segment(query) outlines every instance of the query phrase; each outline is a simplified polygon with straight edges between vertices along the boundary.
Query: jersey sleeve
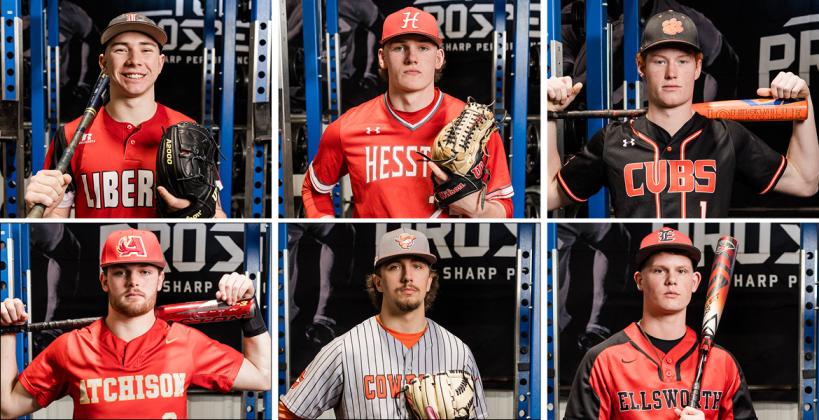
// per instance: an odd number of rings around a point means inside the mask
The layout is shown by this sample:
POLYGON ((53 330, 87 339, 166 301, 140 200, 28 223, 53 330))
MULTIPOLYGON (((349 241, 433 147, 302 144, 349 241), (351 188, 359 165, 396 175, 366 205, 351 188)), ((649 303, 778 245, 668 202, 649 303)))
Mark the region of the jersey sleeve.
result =
POLYGON ((739 365, 729 352, 725 362, 730 366, 726 366, 725 370, 727 383, 725 393, 720 401, 719 418, 732 418, 736 420, 756 420, 757 418, 752 402, 747 384, 739 365))
POLYGON ((497 131, 494 131, 487 142, 488 166, 490 173, 490 179, 487 188, 486 199, 495 201, 503 205, 506 212, 506 217, 511 218, 513 215, 513 206, 511 198, 514 194, 507 159, 502 140, 497 131))
POLYGON ((193 344, 190 348, 194 349, 192 354, 193 366, 194 371, 191 375, 191 384, 210 390, 225 392, 230 391, 244 360, 244 356, 233 348, 212 339, 196 329, 186 327, 188 338, 193 344))
POLYGON ((724 121, 735 151, 737 170, 741 177, 751 185, 760 194, 765 194, 773 190, 784 172, 787 165, 787 160, 785 156, 777 152, 752 132, 738 122, 732 121, 724 121))
POLYGON ((569 198, 576 202, 585 202, 605 184, 605 167, 603 159, 604 139, 608 126, 597 132, 578 154, 571 156, 565 164, 558 172, 557 176, 560 187, 569 198))
POLYGON ((343 151, 341 147, 340 130, 341 118, 329 125, 321 137, 318 151, 308 168, 302 188, 302 198, 304 205, 305 213, 308 218, 316 218, 334 215, 333 204, 331 194, 335 185, 346 170, 343 157, 343 151))
POLYGON ((475 418, 483 419, 489 417, 483 385, 479 370, 474 358, 473 354, 467 346, 466 350, 467 356, 467 365, 469 372, 472 376, 475 387, 475 392, 474 396, 475 402, 475 418))
POLYGON ((319 352, 282 399, 283 404, 295 415, 300 418, 317 418, 326 411, 338 405, 342 395, 344 381, 343 372, 343 338, 339 337, 323 348, 319 352))
POLYGON ((572 420, 609 419, 611 414, 611 405, 605 378, 605 370, 601 365, 597 354, 589 350, 582 360, 576 373, 570 393, 565 414, 564 420, 572 420))
POLYGON ((22 373, 19 378, 21 384, 35 399, 40 407, 46 407, 53 401, 67 395, 68 389, 64 367, 65 363, 64 356, 68 351, 66 344, 69 334, 64 334, 58 338, 35 358, 22 373))

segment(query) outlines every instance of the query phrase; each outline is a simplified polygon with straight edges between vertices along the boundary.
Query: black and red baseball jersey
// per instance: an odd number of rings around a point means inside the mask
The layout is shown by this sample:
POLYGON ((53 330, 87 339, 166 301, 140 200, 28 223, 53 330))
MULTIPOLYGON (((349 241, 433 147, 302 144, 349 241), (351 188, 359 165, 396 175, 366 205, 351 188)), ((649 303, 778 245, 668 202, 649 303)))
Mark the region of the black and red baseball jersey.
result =
MULTIPOLYGON (((158 217, 156 206, 157 199, 155 173, 157 152, 164 129, 183 121, 193 121, 192 119, 158 103, 156 111, 152 118, 138 125, 117 121, 107 113, 105 107, 101 108, 98 115, 80 141, 72 158, 68 172, 72 177, 72 183, 67 189, 64 201, 58 207, 75 207, 75 216, 79 218, 143 218, 158 217)), ((44 167, 52 170, 62 155, 67 143, 77 129, 80 117, 61 127, 48 149, 44 167)))
POLYGON ((222 392, 230 391, 245 357, 233 348, 215 341, 199 331, 178 323, 170 324, 158 319, 148 332, 128 342, 123 341, 110 331, 103 320, 99 320, 87 327, 61 335, 31 362, 19 377, 22 385, 36 400, 42 408, 54 401, 68 394, 74 401, 74 418, 187 418, 187 389, 192 385, 222 392))
MULTIPOLYGON (((564 420, 616 419, 637 420, 678 419, 673 408, 683 408, 690 402, 690 392, 696 372, 699 359, 699 347, 696 333, 690 328, 679 342, 666 353, 655 347, 641 330, 637 323, 634 323, 588 351, 578 368, 569 398, 564 420)), ((756 419, 749 392, 740 368, 732 355, 723 348, 714 346, 710 353, 704 369, 700 405, 706 419, 756 419)))
POLYGON ((744 180, 761 194, 770 192, 783 174, 787 164, 786 158, 775 151, 741 124, 728 120, 710 120, 696 114, 673 136, 643 116, 624 122, 613 122, 594 135, 581 152, 571 157, 558 173, 558 182, 568 197, 577 202, 585 201, 603 186, 610 188, 615 217, 679 218, 727 217, 735 178, 744 180))

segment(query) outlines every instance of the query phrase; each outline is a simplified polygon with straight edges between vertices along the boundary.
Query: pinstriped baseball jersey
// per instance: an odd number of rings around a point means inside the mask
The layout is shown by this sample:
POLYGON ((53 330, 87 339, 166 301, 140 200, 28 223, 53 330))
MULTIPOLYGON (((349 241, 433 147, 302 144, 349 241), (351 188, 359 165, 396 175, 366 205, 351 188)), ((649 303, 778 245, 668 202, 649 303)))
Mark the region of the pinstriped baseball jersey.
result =
POLYGON ((428 327, 417 343, 409 349, 382 327, 375 317, 371 317, 337 338, 321 350, 282 399, 286 407, 293 413, 302 418, 315 418, 333 407, 337 418, 412 418, 400 391, 403 385, 420 374, 432 374, 455 369, 463 370, 472 374, 475 384, 475 403, 470 418, 487 418, 487 410, 480 375, 472 353, 466 344, 433 321, 428 319, 428 327))

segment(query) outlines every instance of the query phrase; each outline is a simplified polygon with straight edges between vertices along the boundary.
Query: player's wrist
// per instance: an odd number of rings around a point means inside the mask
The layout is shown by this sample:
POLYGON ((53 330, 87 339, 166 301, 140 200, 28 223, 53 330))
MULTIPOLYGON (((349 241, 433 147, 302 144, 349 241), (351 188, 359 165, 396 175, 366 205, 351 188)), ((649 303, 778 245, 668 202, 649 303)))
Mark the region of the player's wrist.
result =
POLYGON ((252 298, 254 301, 253 316, 250 318, 242 320, 241 326, 244 338, 249 338, 266 333, 268 329, 266 325, 261 311, 255 296, 252 298))

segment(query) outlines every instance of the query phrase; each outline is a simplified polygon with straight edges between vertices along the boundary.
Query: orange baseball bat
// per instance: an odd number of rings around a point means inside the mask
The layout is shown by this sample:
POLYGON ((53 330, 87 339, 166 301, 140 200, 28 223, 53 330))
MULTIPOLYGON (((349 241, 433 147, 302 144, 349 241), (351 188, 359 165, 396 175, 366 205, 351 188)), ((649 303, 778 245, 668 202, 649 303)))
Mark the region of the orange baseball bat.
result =
MULTIPOLYGON (((798 100, 786 99, 758 98, 752 99, 706 102, 693 104, 694 111, 710 119, 728 119, 740 121, 784 121, 803 120, 807 119, 808 111, 807 99, 798 100)), ((598 110, 547 112, 547 119, 574 119, 597 118, 631 118, 644 115, 647 111, 646 109, 614 110, 598 110)))

